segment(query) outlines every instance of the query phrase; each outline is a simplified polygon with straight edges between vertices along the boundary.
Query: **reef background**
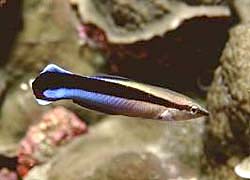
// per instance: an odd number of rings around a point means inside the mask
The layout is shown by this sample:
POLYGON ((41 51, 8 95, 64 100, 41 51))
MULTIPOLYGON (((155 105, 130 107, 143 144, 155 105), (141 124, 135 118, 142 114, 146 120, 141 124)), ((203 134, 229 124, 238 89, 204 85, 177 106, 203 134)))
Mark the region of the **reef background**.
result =
POLYGON ((214 180, 229 179, 241 179, 234 173, 234 167, 250 155, 250 120, 250 103, 249 99, 250 79, 250 36, 249 13, 250 5, 248 0, 80 0, 54 0, 38 1, 22 0, 18 1, 0 0, 0 153, 0 179, 13 180, 20 178, 27 180, 80 180, 170 180, 181 179, 185 180, 202 179, 214 180), (36 103, 29 84, 48 63, 54 63, 74 72, 87 75, 105 73, 123 76, 139 81, 168 88, 190 96, 208 107, 212 115, 206 119, 202 118, 184 122, 162 122, 117 116, 110 116, 85 109, 66 101, 56 102, 49 106, 40 106, 36 103))

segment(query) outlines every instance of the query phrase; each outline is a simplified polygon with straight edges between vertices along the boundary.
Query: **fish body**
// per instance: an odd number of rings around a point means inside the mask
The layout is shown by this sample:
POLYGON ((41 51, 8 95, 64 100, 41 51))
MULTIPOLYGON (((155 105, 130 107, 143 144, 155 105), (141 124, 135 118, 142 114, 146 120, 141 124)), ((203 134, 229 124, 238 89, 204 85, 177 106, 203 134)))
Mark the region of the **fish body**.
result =
POLYGON ((186 120, 208 115, 207 111, 188 97, 173 91, 166 89, 133 81, 129 79, 121 77, 108 75, 92 76, 83 76, 72 73, 52 64, 48 65, 32 83, 32 88, 38 102, 43 105, 55 101, 63 99, 71 99, 75 103, 86 108, 110 114, 119 115, 124 115, 134 117, 138 117, 150 119, 167 120, 186 120))

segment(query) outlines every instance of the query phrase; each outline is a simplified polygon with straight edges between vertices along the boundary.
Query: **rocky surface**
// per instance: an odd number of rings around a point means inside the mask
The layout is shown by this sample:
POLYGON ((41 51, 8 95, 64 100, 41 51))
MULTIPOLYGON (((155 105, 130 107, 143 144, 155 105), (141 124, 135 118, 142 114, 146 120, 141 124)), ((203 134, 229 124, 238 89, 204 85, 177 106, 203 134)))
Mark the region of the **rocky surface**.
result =
POLYGON ((96 25, 105 32, 107 38, 110 43, 123 44, 127 44, 137 42, 137 41, 148 40, 155 36, 160 36, 167 32, 175 29, 184 21, 191 18, 204 16, 209 17, 226 17, 230 16, 230 11, 228 7, 224 6, 190 6, 183 2, 179 1, 163 0, 145 1, 129 0, 131 1, 121 0, 110 0, 106 1, 87 0, 83 1, 77 1, 81 17, 84 23, 96 25))
POLYGON ((107 180, 130 180, 135 179, 133 180, 156 179, 166 179, 167 175, 164 168, 163 169, 162 164, 159 158, 158 158, 154 155, 150 153, 140 152, 130 152, 126 153, 123 153, 115 156, 110 159, 107 163, 102 165, 96 169, 95 174, 87 179, 96 180, 100 179, 107 180))
POLYGON ((38 166, 33 169, 26 178, 26 180, 32 180, 32 178, 38 176, 48 180, 57 180, 72 179, 70 180, 87 179, 93 180, 102 179, 106 180, 115 179, 134 180, 153 179, 160 180, 181 178, 185 179, 189 179, 197 177, 199 173, 199 157, 201 153, 201 146, 202 120, 198 119, 184 123, 146 121, 140 119, 115 116, 108 117, 102 122, 94 126, 90 129, 88 134, 73 141, 73 142, 62 148, 60 152, 47 164, 42 166, 38 166), (67 169, 64 173, 60 173, 62 169, 67 169))
POLYGON ((250 27, 249 23, 244 25, 239 25, 231 30, 230 34, 230 38, 224 50, 220 61, 221 65, 217 69, 215 73, 213 82, 209 91, 207 100, 210 113, 211 111, 211 116, 206 126, 206 134, 204 142, 205 143, 204 148, 206 155, 205 170, 211 174, 213 180, 226 178, 233 179, 239 179, 233 171, 235 166, 241 158, 249 155, 250 141, 249 142, 250 134, 250 125, 249 121, 250 117, 250 92, 249 94, 250 84, 249 82, 250 78, 250 65, 249 61, 250 57, 250 27))

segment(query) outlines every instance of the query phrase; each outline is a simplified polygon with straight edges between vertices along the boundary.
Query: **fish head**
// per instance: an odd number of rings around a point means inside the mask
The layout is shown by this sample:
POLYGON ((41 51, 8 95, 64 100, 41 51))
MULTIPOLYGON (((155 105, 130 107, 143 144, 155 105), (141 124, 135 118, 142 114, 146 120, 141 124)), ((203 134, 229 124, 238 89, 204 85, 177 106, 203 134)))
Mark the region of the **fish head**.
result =
POLYGON ((201 105, 191 98, 188 97, 184 95, 179 95, 175 105, 176 112, 175 110, 172 114, 175 119, 176 120, 188 120, 197 118, 210 115, 209 114, 209 112, 203 107, 201 105))
POLYGON ((208 116, 209 114, 209 112, 207 110, 200 106, 196 104, 192 104, 194 105, 188 106, 182 109, 174 108, 168 108, 160 115, 160 119, 165 120, 181 121, 182 120, 189 120, 197 118, 204 116, 208 116))
POLYGON ((175 112, 175 116, 176 120, 188 120, 197 118, 205 116, 208 116, 209 114, 209 112, 204 108, 199 105, 195 104, 194 104, 190 106, 186 109, 180 110, 180 112, 176 113, 175 112))
POLYGON ((193 99, 183 94, 173 91, 166 89, 168 90, 163 90, 164 94, 163 92, 162 97, 167 100, 165 104, 162 105, 165 107, 166 107, 166 109, 160 116, 160 118, 165 119, 171 119, 176 121, 181 120, 188 120, 198 118, 204 116, 208 116, 209 114, 209 112, 193 99))

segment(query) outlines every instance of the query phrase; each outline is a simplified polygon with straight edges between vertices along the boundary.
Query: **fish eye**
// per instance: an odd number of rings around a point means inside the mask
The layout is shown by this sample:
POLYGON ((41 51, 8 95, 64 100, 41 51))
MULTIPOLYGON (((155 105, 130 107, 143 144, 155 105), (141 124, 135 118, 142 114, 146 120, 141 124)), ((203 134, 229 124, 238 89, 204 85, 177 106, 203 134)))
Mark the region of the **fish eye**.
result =
POLYGON ((192 106, 190 109, 191 114, 196 114, 198 111, 198 107, 196 106, 192 106))

